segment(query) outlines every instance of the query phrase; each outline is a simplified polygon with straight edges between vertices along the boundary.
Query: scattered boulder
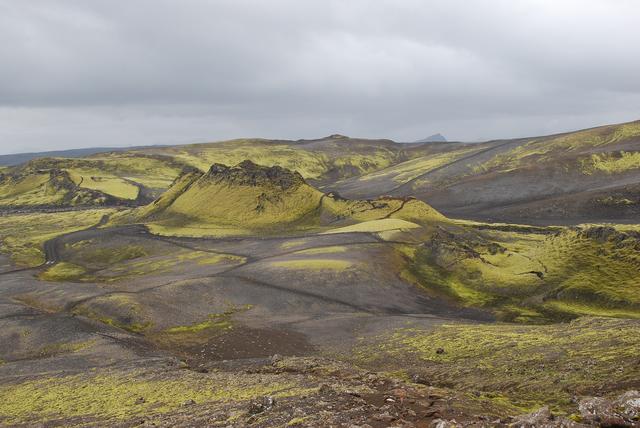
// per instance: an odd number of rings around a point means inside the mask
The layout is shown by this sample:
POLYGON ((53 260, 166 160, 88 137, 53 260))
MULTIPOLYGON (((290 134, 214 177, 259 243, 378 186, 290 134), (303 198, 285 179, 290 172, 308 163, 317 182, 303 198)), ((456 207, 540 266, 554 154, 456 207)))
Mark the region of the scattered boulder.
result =
POLYGON ((210 179, 216 181, 223 181, 231 184, 238 185, 259 186, 269 184, 279 187, 284 190, 305 184, 303 177, 297 172, 286 169, 279 166, 273 166, 269 167, 258 165, 249 160, 245 160, 232 167, 217 163, 213 164, 206 175, 210 179))
POLYGON ((335 392, 331 387, 326 384, 322 384, 319 389, 319 393, 322 395, 329 395, 335 393, 335 392))
POLYGON ((626 417, 636 421, 640 421, 640 391, 629 391, 622 395, 617 399, 617 404, 623 413, 626 417))
POLYGON ((513 423, 509 426, 516 428, 576 428, 582 426, 571 420, 563 417, 554 416, 549 407, 545 406, 535 412, 517 417, 513 423))
POLYGON ((458 425, 456 421, 454 420, 434 419, 429 426, 431 428, 456 428, 458 425))
POLYGON ((269 396, 266 396, 261 399, 256 401, 252 401, 249 406, 248 412, 250 415, 254 415, 262 413, 269 410, 275 406, 276 402, 274 398, 269 396))
POLYGON ((271 356, 270 361, 272 365, 276 365, 278 362, 282 361, 282 356, 278 354, 273 354, 275 355, 271 356))
POLYGON ((412 382, 418 384, 426 385, 430 385, 430 384, 429 380, 422 374, 416 373, 411 376, 411 378, 412 382))

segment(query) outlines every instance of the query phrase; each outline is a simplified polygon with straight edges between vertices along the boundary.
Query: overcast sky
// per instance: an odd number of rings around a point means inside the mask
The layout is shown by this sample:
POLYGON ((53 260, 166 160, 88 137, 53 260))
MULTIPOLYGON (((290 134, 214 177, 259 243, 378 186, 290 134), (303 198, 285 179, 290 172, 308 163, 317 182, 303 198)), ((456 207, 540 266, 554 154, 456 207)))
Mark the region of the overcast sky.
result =
POLYGON ((8 153, 97 146, 117 146, 203 142, 240 137, 313 138, 339 132, 350 136, 391 138, 398 141, 411 141, 439 132, 451 140, 474 140, 535 135, 640 119, 640 0, 440 0, 317 0, 231 0, 227 1, 185 0, 0 0, 0 153, 8 153))

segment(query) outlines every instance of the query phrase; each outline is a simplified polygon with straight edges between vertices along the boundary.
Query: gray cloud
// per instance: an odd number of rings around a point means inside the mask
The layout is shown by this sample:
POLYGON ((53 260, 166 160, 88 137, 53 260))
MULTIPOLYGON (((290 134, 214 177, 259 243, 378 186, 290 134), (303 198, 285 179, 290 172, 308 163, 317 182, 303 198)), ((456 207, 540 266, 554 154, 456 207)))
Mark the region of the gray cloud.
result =
POLYGON ((452 139, 470 140, 541 134, 639 118, 640 97, 640 58, 638 54, 640 3, 633 0, 491 0, 479 1, 359 0, 183 1, 141 0, 115 3, 110 0, 0 0, 0 149, 0 153, 101 145, 128 145, 206 141, 245 136, 306 138, 338 132, 350 135, 413 140, 438 131, 452 139))

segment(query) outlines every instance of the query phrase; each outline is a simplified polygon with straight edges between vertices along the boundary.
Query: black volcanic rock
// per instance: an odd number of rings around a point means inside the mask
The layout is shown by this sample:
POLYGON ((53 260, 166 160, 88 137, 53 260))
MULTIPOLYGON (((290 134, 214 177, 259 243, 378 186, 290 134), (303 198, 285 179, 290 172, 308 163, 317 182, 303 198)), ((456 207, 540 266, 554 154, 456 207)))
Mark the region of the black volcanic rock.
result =
POLYGON ((217 181, 224 181, 234 185, 244 185, 255 186, 272 185, 280 188, 284 190, 296 187, 306 183, 302 176, 298 172, 289 170, 278 166, 273 166, 269 167, 258 165, 249 160, 245 160, 235 166, 231 167, 221 164, 216 163, 211 166, 206 176, 208 178, 217 181))

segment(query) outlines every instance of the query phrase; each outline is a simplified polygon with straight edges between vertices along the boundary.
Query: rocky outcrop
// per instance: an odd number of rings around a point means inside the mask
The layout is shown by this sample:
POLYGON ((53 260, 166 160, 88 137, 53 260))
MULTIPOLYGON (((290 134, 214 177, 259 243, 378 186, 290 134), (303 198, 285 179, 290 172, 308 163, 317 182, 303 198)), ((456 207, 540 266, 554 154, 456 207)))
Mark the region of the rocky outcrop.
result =
POLYGON ((204 178, 218 182, 226 182, 231 185, 259 186, 272 185, 284 190, 297 187, 305 183, 303 177, 297 172, 286 169, 279 166, 273 166, 269 167, 258 165, 249 160, 245 160, 237 165, 232 167, 217 163, 213 164, 204 178))
POLYGON ((589 397, 581 399, 578 404, 579 415, 574 415, 571 419, 553 414, 548 407, 544 407, 532 413, 515 418, 510 426, 520 428, 532 428, 607 427, 640 427, 640 392, 634 390, 625 393, 613 399, 609 399, 602 397, 589 397))
POLYGON ((632 247, 640 251, 640 232, 634 231, 620 231, 613 227, 609 226, 595 226, 584 229, 578 232, 580 237, 594 240, 600 243, 610 242, 619 247, 632 247))
POLYGON ((580 401, 579 406, 580 415, 583 422, 593 426, 610 427, 640 427, 640 392, 636 391, 629 391, 612 400, 600 397, 596 397, 586 398, 580 401))

